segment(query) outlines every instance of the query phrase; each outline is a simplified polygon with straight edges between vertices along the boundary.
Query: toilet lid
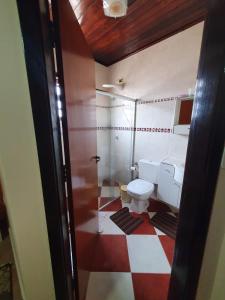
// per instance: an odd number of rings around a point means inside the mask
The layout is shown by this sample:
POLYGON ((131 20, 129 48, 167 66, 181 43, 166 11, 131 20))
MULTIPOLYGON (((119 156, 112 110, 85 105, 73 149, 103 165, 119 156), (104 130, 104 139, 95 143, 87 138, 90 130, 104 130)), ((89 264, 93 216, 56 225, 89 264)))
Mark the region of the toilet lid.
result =
POLYGON ((141 179, 135 179, 129 183, 127 187, 127 191, 133 193, 137 195, 142 195, 150 192, 154 190, 154 185, 151 183, 141 179))

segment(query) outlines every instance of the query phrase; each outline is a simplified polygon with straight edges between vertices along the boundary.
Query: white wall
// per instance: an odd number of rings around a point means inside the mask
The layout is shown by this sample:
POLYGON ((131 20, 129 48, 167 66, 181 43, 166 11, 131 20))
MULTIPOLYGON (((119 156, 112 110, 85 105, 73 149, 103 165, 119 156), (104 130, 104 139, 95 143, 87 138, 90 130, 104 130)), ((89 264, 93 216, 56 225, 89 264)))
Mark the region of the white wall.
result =
POLYGON ((197 296, 196 299, 199 300, 219 300, 225 299, 224 279, 225 277, 225 220, 224 216, 225 208, 225 203, 224 199, 225 191, 225 169, 221 169, 218 180, 217 187, 209 229, 205 251, 203 261, 199 283, 197 296))
MULTIPOLYGON (((122 91, 114 91, 133 98, 148 100, 159 98, 173 97, 187 93, 189 88, 195 87, 203 27, 203 22, 158 43, 109 67, 111 79, 112 83, 120 78, 124 78, 126 85, 122 91)), ((136 141, 135 158, 137 162, 141 158, 147 158, 157 160, 161 160, 168 156, 172 156, 180 160, 185 160, 188 137, 181 136, 168 133, 156 132, 148 132, 138 131, 136 135, 136 141)), ((175 105, 175 101, 165 101, 155 103, 139 104, 137 111, 137 127, 147 128, 172 129, 175 105)))
POLYGON ((1 68, 0 77, 0 173, 10 225, 10 231, 17 269, 19 277, 24 300, 51 300, 55 299, 51 262, 42 190, 36 144, 32 115, 27 77, 25 64, 23 44, 20 28, 16 2, 15 0, 8 0, 6 1, 0 1, 0 64, 1 68))

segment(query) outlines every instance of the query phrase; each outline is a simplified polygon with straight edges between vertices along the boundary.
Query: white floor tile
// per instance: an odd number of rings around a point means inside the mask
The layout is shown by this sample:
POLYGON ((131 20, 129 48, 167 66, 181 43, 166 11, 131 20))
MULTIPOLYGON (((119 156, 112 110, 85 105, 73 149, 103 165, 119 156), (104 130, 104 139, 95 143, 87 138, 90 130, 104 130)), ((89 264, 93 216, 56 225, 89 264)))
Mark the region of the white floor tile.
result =
POLYGON ((159 240, 158 236, 148 235, 131 235, 127 237, 128 249, 131 271, 131 272, 136 273, 162 273, 166 274, 171 272, 171 268, 164 251, 159 240))
POLYGON ((131 273, 127 273, 111 272, 113 273, 105 272, 92 272, 90 275, 87 293, 86 300, 135 300, 134 295, 132 282, 131 273))
POLYGON ((155 230, 157 235, 167 235, 155 227, 154 228, 155 230))
POLYGON ((148 212, 150 220, 152 218, 153 218, 156 213, 157 212, 148 212))
POLYGON ((120 196, 120 192, 119 187, 103 186, 101 189, 101 197, 118 197, 120 196))
POLYGON ((118 235, 123 235, 125 234, 115 223, 111 221, 110 216, 116 212, 101 212, 100 210, 99 215, 99 229, 101 234, 118 235))

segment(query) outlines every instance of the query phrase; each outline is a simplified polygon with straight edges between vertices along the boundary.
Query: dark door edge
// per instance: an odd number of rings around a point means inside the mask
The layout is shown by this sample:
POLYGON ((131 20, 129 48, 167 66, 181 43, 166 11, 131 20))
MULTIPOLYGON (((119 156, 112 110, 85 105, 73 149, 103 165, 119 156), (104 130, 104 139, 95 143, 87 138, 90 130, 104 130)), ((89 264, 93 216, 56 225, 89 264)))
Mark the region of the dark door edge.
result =
POLYGON ((174 260, 172 270, 168 300, 194 300, 196 296, 209 225, 220 166, 224 148, 225 136, 225 25, 225 0, 211 0, 209 3, 209 9, 207 18, 205 22, 197 80, 197 86, 194 104, 187 156, 180 212, 180 219, 176 241, 174 260))

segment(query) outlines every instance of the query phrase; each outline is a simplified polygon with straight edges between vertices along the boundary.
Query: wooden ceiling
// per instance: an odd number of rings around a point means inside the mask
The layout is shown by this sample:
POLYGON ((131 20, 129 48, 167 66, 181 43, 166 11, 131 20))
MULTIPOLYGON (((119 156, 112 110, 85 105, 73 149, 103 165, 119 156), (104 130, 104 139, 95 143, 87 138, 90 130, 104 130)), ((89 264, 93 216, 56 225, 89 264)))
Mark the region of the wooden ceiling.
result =
POLYGON ((127 16, 117 19, 106 17, 103 12, 102 4, 102 0, 70 0, 76 16, 81 26, 83 32, 92 50, 95 60, 104 65, 108 66, 132 54, 164 39, 197 23, 205 19, 207 11, 207 0, 130 0, 127 16))

